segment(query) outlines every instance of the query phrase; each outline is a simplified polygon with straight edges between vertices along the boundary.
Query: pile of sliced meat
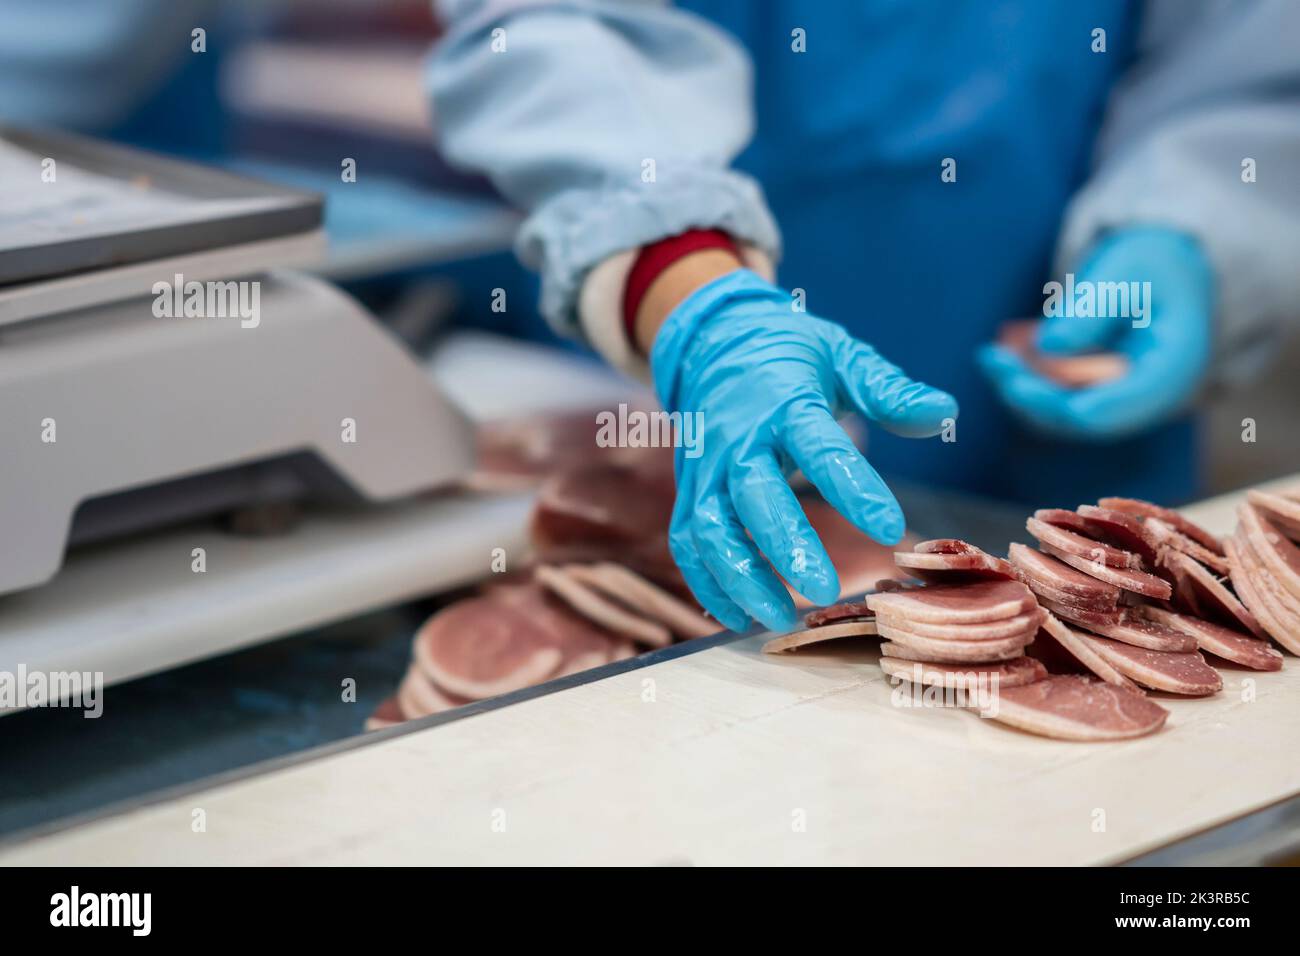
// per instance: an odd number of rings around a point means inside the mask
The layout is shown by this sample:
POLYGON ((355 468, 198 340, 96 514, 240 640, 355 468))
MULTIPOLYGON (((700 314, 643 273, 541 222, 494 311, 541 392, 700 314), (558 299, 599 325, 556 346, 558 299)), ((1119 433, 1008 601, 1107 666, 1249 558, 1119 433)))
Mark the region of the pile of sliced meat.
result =
MULTIPOLYGON (((1293 654, 1300 654, 1300 547, 1300 494, 1275 494, 1252 489, 1238 511, 1239 522, 1235 532, 1223 545, 1230 583, 1244 605, 1246 627, 1256 634, 1267 634, 1293 654)), ((1217 590, 1209 593, 1197 592, 1196 596, 1213 606, 1223 585, 1216 578, 1217 590)))
MULTIPOLYGON (((487 456, 484 473, 541 480, 529 528, 533 554, 529 566, 510 582, 490 583, 433 615, 415 635, 410 664, 395 696, 384 701, 366 723, 371 730, 504 694, 719 630, 693 599, 668 550, 668 530, 675 494, 671 449, 611 449, 608 455, 592 453, 591 414, 571 418, 585 429, 579 439, 562 427, 527 454, 487 456), (554 453, 566 453, 575 446, 585 450, 574 463, 541 477, 554 453)), ((839 572, 844 593, 861 593, 883 576, 897 573, 889 549, 872 543, 819 498, 807 494, 800 502, 839 572)), ((502 430, 496 445, 518 453, 507 438, 527 449, 527 437, 541 428, 536 425, 502 430)), ((792 591, 800 607, 810 603, 792 591)))
POLYGON ((882 638, 880 666, 891 678, 961 690, 995 687, 999 706, 984 715, 1040 735, 1073 740, 1121 739, 1155 732, 1169 714, 1146 693, 1199 697, 1217 694, 1224 685, 1216 665, 1268 671, 1281 668, 1284 658, 1268 639, 1300 654, 1300 495, 1275 495, 1252 490, 1239 510, 1240 522, 1234 536, 1223 542, 1177 512, 1134 499, 1110 498, 1072 510, 1041 509, 1025 525, 1037 548, 1012 543, 1006 560, 952 538, 925 542, 894 556, 899 568, 923 582, 915 586, 896 585, 858 601, 807 614, 802 630, 768 643, 765 651, 787 651, 833 637, 873 633, 882 638))
POLYGON ((394 699, 385 702, 367 724, 373 729, 512 692, 629 657, 642 650, 666 646, 675 640, 711 634, 717 628, 691 605, 620 565, 602 563, 561 567, 539 566, 528 580, 487 586, 477 595, 453 603, 430 618, 415 635, 411 662, 394 699))

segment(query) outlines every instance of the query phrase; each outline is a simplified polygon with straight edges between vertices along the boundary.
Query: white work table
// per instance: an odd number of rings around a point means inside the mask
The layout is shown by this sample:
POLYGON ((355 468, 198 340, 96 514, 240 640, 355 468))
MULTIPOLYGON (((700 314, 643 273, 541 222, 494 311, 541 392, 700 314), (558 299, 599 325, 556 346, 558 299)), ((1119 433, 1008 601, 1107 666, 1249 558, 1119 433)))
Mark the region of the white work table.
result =
MULTIPOLYGON (((1159 699, 1172 712, 1166 729, 1150 738, 1100 745, 1057 742, 1022 734, 960 710, 896 708, 872 641, 778 657, 761 655, 762 635, 719 643, 647 666, 627 661, 620 673, 469 716, 374 734, 348 745, 8 846, 0 859, 5 864, 974 864, 1091 864, 1121 861, 1300 793, 1300 662, 1291 656, 1278 674, 1225 669, 1223 693, 1208 700, 1159 699), (206 815, 206 832, 193 832, 197 809, 206 815)), ((1234 495, 1187 510, 1218 533, 1232 528, 1234 495)))

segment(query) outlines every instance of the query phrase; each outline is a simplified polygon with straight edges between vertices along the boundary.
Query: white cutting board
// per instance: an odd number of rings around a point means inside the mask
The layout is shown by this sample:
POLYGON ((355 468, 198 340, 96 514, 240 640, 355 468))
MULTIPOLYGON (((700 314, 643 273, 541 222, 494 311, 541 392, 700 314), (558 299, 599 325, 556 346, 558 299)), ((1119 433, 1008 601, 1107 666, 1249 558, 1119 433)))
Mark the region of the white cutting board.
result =
MULTIPOLYGON (((21 845, 0 856, 0 864, 829 864, 1091 864, 1122 860, 1300 792, 1300 661, 1291 656, 1279 674, 1225 671, 1225 690, 1208 700, 1161 699, 1172 712, 1167 728, 1155 736, 1110 745, 1057 742, 1018 733, 962 711, 896 709, 871 644, 777 658, 760 654, 761 635, 446 724, 377 738, 374 743, 163 802, 21 845), (206 812, 207 833, 191 831, 193 809, 206 812)), ((1221 499, 1187 511, 1220 533, 1231 527, 1233 499, 1221 499)))
MULTIPOLYGON (((98 671, 107 686, 388 605, 452 589, 488 575, 494 547, 522 561, 527 552, 526 527, 531 495, 493 496, 456 492, 346 514, 310 513, 298 527, 280 537, 242 538, 211 529, 166 531, 74 552, 53 581, 37 589, 0 597, 0 671, 98 671), (190 555, 195 546, 206 549, 206 572, 193 573, 190 555)), ((628 394, 630 386, 592 361, 553 349, 482 334, 467 333, 452 337, 430 362, 430 374, 473 419, 484 419, 586 405, 628 394)))

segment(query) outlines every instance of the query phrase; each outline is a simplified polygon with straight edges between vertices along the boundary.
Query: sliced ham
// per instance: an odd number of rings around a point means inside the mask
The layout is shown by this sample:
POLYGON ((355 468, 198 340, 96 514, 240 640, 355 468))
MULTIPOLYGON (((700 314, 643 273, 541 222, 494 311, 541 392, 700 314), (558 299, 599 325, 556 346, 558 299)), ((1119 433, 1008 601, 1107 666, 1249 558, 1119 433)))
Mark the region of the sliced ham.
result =
POLYGON ((711 635, 720 631, 719 626, 690 604, 632 571, 611 561, 593 565, 569 565, 562 569, 569 576, 648 618, 669 628, 674 634, 687 639, 711 635))
POLYGON ((556 598, 534 582, 516 586, 498 586, 490 591, 493 598, 508 604, 515 610, 546 628, 563 655, 561 663, 553 677, 565 676, 600 666, 611 661, 615 637, 556 598))
POLYGON ((1022 686, 1002 687, 997 695, 996 708, 986 714, 991 719, 1040 736, 1077 741, 1102 741, 1132 738, 1153 733, 1163 727, 1169 712, 1137 691, 1076 675, 1054 676, 1022 686))
POLYGON ((1087 641, 1087 635, 1069 626, 1049 612, 1045 614, 1039 637, 1045 634, 1088 670, 1106 682, 1125 688, 1136 689, 1134 684, 1093 648, 1087 641))
POLYGON ((791 632, 768 641, 762 648, 762 652, 773 654, 797 649, 811 644, 848 637, 873 636, 877 635, 877 624, 870 620, 843 620, 838 622, 791 632))
POLYGON ((1249 490, 1247 494, 1247 503, 1255 508, 1275 526, 1292 540, 1300 540, 1300 502, 1293 492, 1291 496, 1275 494, 1258 490, 1249 490))
POLYGON ((940 584, 986 579, 1015 579, 1015 570, 1008 561, 988 554, 975 546, 956 539, 939 539, 918 543, 911 552, 895 552, 893 558, 896 565, 916 578, 940 584))
POLYGON ((1166 548, 1161 550, 1159 562, 1175 574, 1181 604, 1200 616, 1221 621, 1248 631, 1259 637, 1266 636, 1257 619, 1223 583, 1201 564, 1185 554, 1166 548))
POLYGON ((1098 506, 1142 518, 1154 518, 1164 522, 1209 550, 1220 555, 1224 552, 1221 543, 1214 535, 1178 512, 1143 500, 1118 497, 1109 497, 1098 500, 1098 506))
POLYGON ((410 667, 398 688, 397 699, 401 711, 407 719, 417 719, 458 707, 471 702, 467 699, 447 694, 431 683, 418 667, 410 667))
POLYGON ((1107 638, 1080 634, 1081 640, 1117 670, 1136 683, 1153 689, 1186 696, 1209 696, 1222 689, 1222 679, 1198 652, 1172 653, 1135 646, 1107 638))
MULTIPOLYGON (((602 427, 597 414, 608 409, 593 408, 588 410, 534 415, 489 421, 479 425, 476 435, 477 460, 475 470, 465 482, 472 489, 486 491, 516 491, 535 487, 547 477, 581 463, 671 468, 672 448, 602 444, 597 439, 602 427)), ((648 406, 636 404, 637 409, 650 410, 648 406)))
POLYGON ((482 699, 517 690, 542 682, 557 672, 564 656, 552 632, 540 622, 521 613, 499 599, 484 596, 463 599, 434 614, 417 632, 414 642, 414 657, 422 673, 446 692, 466 699, 482 699))
POLYGON ((1036 345, 1036 334, 1042 320, 1026 319, 1004 322, 999 329, 998 338, 999 344, 1021 357, 1030 367, 1047 379, 1065 388, 1081 388, 1093 386, 1122 377, 1126 372, 1129 362, 1125 354, 1110 352, 1093 352, 1059 356, 1040 352, 1036 345))
POLYGON ((1238 531, 1268 574, 1286 594, 1290 595, 1296 603, 1300 603, 1300 549, 1259 509, 1246 503, 1237 510, 1240 521, 1238 531))
POLYGON ((1236 534, 1224 544, 1229 558, 1231 579, 1237 594, 1268 635, 1293 653, 1300 653, 1300 603, 1269 572, 1252 546, 1243 526, 1239 526, 1236 534))
POLYGON ((666 627, 630 611, 603 596, 596 590, 584 584, 562 569, 543 565, 536 568, 535 577, 539 583, 564 601, 585 618, 610 631, 628 637, 637 642, 652 647, 665 647, 672 643, 672 635, 666 627))
POLYGON ((616 662, 632 658, 638 655, 636 647, 632 642, 625 639, 616 639, 612 642, 610 656, 610 662, 616 662))
POLYGON ((1117 587, 1101 581, 1072 567, 1057 559, 1018 543, 1010 545, 1010 557, 1022 580, 1040 597, 1066 604, 1096 610, 1107 610, 1117 608, 1120 591, 1117 587))
POLYGON ((668 530, 675 497, 675 487, 670 455, 666 463, 644 468, 605 463, 588 463, 563 471, 544 482, 539 491, 530 526, 530 536, 539 561, 556 565, 613 561, 684 597, 690 594, 668 548, 668 530))
POLYGON ((1280 605, 1275 593, 1265 586, 1267 571, 1262 571, 1259 561, 1244 536, 1239 533, 1225 541, 1225 550, 1228 558, 1230 579, 1235 593, 1269 636, 1287 633, 1291 628, 1287 612, 1280 605))
POLYGON ((1195 637, 1164 625, 1139 613, 1137 609, 1125 609, 1119 622, 1111 623, 1100 623, 1089 627, 1096 634, 1138 647, 1173 653, 1188 653, 1198 650, 1198 643, 1195 637))
POLYGON ((962 624, 937 624, 910 619, 889 613, 883 613, 875 616, 875 620, 896 628, 906 630, 923 637, 928 637, 967 640, 979 640, 1002 639, 1031 635, 1038 629, 1042 611, 1036 608, 1031 611, 1010 618, 984 623, 962 624))
POLYGON ((1168 582, 1145 572, 1129 568, 1113 568, 1082 557, 1064 552, 1044 543, 1040 543, 1040 548, 1046 553, 1081 571, 1116 587, 1149 597, 1165 600, 1171 596, 1172 588, 1168 582))
POLYGON ((365 731, 372 731, 387 728, 404 722, 405 718, 395 696, 391 696, 380 702, 372 713, 365 721, 365 731))
POLYGON ((887 676, 919 684, 965 690, 1020 686, 1044 679, 1048 676, 1046 668, 1039 661, 1025 657, 994 664, 963 664, 911 661, 883 656, 879 662, 882 670, 887 676))
POLYGON ((1093 629, 1104 626, 1116 626, 1122 621, 1122 611, 1118 608, 1095 610, 1055 601, 1040 595, 1039 602, 1042 607, 1059 617, 1074 624, 1093 629))
POLYGON ((984 623, 1016 616, 1033 610, 1036 605, 1033 595, 1025 585, 1017 581, 997 580, 954 586, 929 586, 870 595, 866 599, 867 606, 879 614, 887 614, 900 618, 938 624, 984 623))
POLYGON ((1153 565, 1156 557, 1157 548, 1141 522, 1135 516, 1119 511, 1094 505, 1081 505, 1075 510, 1084 523, 1083 533, 1098 540, 1113 544, 1125 550, 1137 553, 1148 566, 1153 565))
POLYGON ((1138 554, 1093 539, 1069 529, 1048 523, 1032 517, 1026 520, 1026 527, 1030 534, 1039 541, 1060 551, 1117 568, 1140 568, 1143 562, 1138 554))
POLYGON ((1202 651, 1243 666, 1262 671, 1276 671, 1283 667, 1283 655, 1264 641, 1201 619, 1176 613, 1152 606, 1147 606, 1140 609, 1145 616, 1171 629, 1178 630, 1194 638, 1202 651))
POLYGON ((1221 577, 1228 575, 1229 571, 1227 560, 1222 554, 1212 551, 1158 518, 1148 518, 1143 524, 1159 547, 1167 547, 1183 553, 1207 566, 1221 577))
POLYGON ((989 640, 966 640, 926 637, 907 630, 886 624, 877 619, 876 627, 880 636, 895 644, 900 644, 929 655, 931 660, 954 662, 967 662, 998 661, 1022 655, 1024 646, 1033 640, 1033 635, 989 640))
POLYGON ((845 602, 814 610, 805 615, 804 622, 805 628, 814 628, 845 620, 867 620, 874 619, 875 615, 864 601, 845 602))

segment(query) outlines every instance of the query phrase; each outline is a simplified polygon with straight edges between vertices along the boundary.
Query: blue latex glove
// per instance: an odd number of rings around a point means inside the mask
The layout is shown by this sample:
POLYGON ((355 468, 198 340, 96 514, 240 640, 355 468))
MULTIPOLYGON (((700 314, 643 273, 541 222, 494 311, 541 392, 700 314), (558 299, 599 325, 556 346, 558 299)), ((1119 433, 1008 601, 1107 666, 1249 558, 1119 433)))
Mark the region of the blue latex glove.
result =
POLYGON ((1079 440, 1107 440, 1128 436, 1164 421, 1188 405, 1205 375, 1212 349, 1213 277, 1209 263, 1193 237, 1161 226, 1121 229, 1099 241, 1075 276, 1077 282, 1150 282, 1147 316, 1136 325, 1132 316, 1086 317, 1062 315, 1046 318, 1038 332, 1041 352, 1061 356, 1097 349, 1123 353, 1131 365, 1126 375, 1113 381, 1083 389, 1067 389, 1050 382, 1031 370, 1020 358, 998 345, 985 346, 978 355, 980 364, 1002 398, 1021 419, 1042 432, 1079 440))
POLYGON ((958 412, 952 396, 914 381, 836 324, 794 310, 792 296, 747 270, 737 270, 696 290, 671 313, 657 335, 650 355, 656 390, 666 410, 702 414, 701 454, 694 458, 677 448, 677 497, 670 530, 671 552, 700 603, 729 629, 745 630, 752 616, 773 631, 789 630, 797 623, 794 606, 773 567, 814 603, 828 604, 840 597, 838 575, 786 480, 798 467, 829 503, 863 532, 884 544, 897 543, 904 531, 904 516, 894 496, 837 423, 836 416, 853 409, 897 435, 932 437, 958 412))

